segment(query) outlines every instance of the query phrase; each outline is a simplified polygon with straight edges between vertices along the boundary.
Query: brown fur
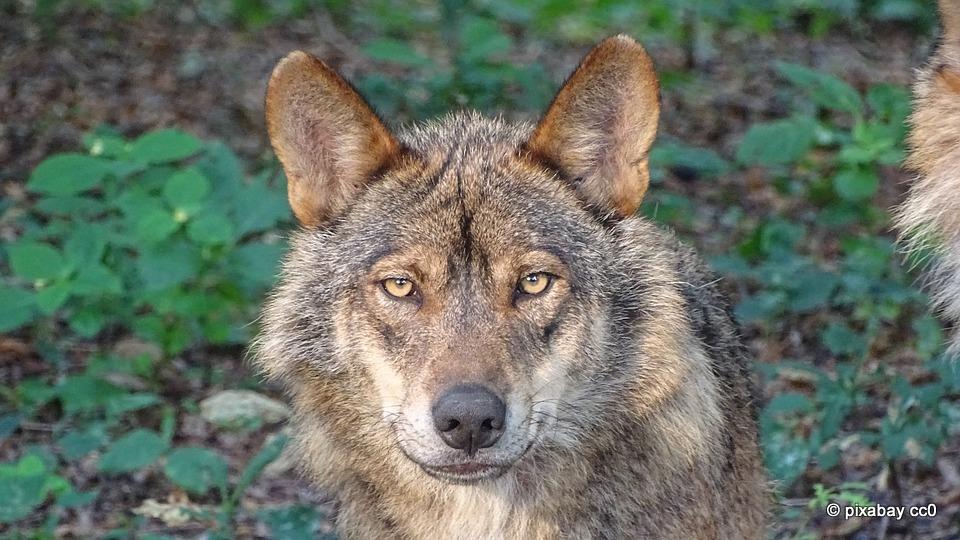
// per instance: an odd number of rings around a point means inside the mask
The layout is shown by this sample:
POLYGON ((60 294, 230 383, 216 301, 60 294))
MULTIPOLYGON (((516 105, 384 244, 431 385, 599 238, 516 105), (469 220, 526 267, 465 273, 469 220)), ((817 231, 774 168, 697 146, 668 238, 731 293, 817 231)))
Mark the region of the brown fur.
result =
POLYGON ((290 201, 305 228, 294 234, 280 284, 266 307, 256 359, 266 374, 283 381, 292 395, 305 471, 339 498, 338 531, 346 538, 763 538, 770 496, 761 462, 749 362, 713 278, 690 250, 634 212, 647 185, 646 157, 657 127, 657 84, 650 60, 640 46, 625 36, 601 42, 570 78, 536 129, 464 113, 412 128, 392 138, 340 78, 306 54, 294 53, 279 65, 268 90, 270 136, 297 193, 290 201), (496 444, 471 456, 443 445, 429 422, 430 405, 445 388, 462 382, 479 383, 503 395, 508 409, 504 433, 496 444), (518 294, 518 278, 537 271, 552 275, 551 287, 537 297, 518 294), (395 299, 384 292, 382 281, 398 277, 416 282, 416 295, 395 299), (357 149, 356 140, 390 141, 354 160, 340 158, 357 149), (470 478, 450 469, 476 465, 483 472, 470 478))
POLYGON ((317 58, 298 51, 285 57, 276 67, 270 80, 266 103, 267 126, 277 154, 286 171, 290 204, 299 220, 307 226, 318 225, 342 209, 367 177, 390 163, 399 151, 396 141, 362 99, 340 76, 317 58), (316 198, 315 193, 323 191, 325 196, 316 198), (315 159, 319 155, 324 155, 327 159, 315 159))
MULTIPOLYGON (((940 42, 925 67, 918 71, 914 87, 914 110, 910 119, 909 154, 906 165, 918 175, 909 192, 907 199, 897 212, 896 224, 908 249, 932 249, 934 253, 928 279, 933 300, 948 320, 957 321, 960 317, 960 0, 940 0, 940 9, 943 27, 940 42)), ((960 333, 954 332, 952 351, 960 351, 960 333)))
POLYGON ((614 208, 622 217, 636 213, 649 182, 647 154, 656 134, 659 115, 659 86, 651 59, 632 39, 621 36, 604 41, 588 54, 560 91, 534 132, 527 146, 529 150, 565 171, 570 177, 583 179, 579 189, 587 200, 601 208, 614 208))

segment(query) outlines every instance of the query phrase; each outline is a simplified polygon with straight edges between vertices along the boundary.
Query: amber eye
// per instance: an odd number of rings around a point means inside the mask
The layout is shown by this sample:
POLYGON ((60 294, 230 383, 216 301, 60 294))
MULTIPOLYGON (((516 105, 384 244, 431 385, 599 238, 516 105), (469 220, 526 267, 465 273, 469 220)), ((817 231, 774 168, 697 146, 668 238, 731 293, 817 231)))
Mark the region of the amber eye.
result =
POLYGON ((517 286, 518 289, 521 293, 529 295, 537 295, 546 291, 551 283, 553 277, 549 274, 542 272, 538 272, 529 274, 521 278, 517 286))
POLYGON ((390 295, 397 298, 409 297, 414 291, 414 285, 412 281, 406 278, 388 278, 381 282, 383 289, 390 295))

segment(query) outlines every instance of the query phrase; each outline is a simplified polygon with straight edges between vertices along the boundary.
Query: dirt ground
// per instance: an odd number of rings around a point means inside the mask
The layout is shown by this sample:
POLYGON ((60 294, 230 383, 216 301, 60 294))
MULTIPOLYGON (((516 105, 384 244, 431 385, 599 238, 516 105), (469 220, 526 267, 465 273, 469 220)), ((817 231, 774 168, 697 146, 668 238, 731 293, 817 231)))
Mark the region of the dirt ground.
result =
MULTIPOLYGON (((278 59, 293 49, 304 49, 329 61, 347 76, 379 68, 360 52, 361 38, 345 34, 321 14, 255 31, 208 26, 187 9, 159 9, 134 19, 111 18, 91 13, 78 13, 43 24, 18 15, 9 7, 0 7, 0 176, 5 196, 17 196, 31 169, 52 152, 77 149, 81 135, 100 124, 111 124, 130 137, 159 127, 176 126, 203 137, 221 139, 253 164, 271 159, 263 122, 263 95, 268 74, 278 59)), ((775 87, 774 59, 797 62, 840 75, 860 90, 879 81, 905 85, 931 45, 931 37, 918 37, 906 29, 889 26, 869 35, 835 31, 819 40, 794 32, 759 37, 731 32, 714 34, 711 46, 694 52, 662 44, 651 50, 661 72, 689 70, 694 82, 664 90, 663 132, 694 145, 708 147, 730 157, 750 123, 788 115, 790 103, 775 87)), ((746 177, 723 178, 715 185, 696 189, 675 175, 657 189, 676 190, 703 204, 694 239, 706 253, 720 253, 730 245, 727 231, 715 226, 724 200, 740 198, 746 210, 792 209, 748 173, 746 177)), ((132 478, 113 487, 107 503, 96 505, 98 514, 77 512, 60 531, 65 536, 88 537, 116 525, 111 515, 137 505, 151 489, 150 478, 132 478)), ((960 441, 952 441, 938 473, 902 471, 907 497, 934 499, 949 507, 960 507, 960 441)), ((257 483, 247 500, 260 505, 287 503, 321 504, 328 499, 289 472, 257 483)), ((200 426, 190 435, 220 449, 229 449, 233 463, 243 463, 271 430, 247 439, 220 440, 200 426)), ((250 376, 238 350, 219 350, 206 357, 187 357, 180 362, 221 362, 228 377, 225 386, 250 376)), ((28 350, 0 354, 5 375, 16 378, 43 371, 35 354, 28 350)), ((904 538, 960 538, 957 527, 931 521, 921 532, 899 530, 896 524, 884 524, 883 535, 904 538)), ((752 349, 762 361, 797 355, 803 345, 770 342, 748 334, 752 349)), ((544 63, 559 83, 583 50, 544 51, 536 60, 544 63)), ((892 204, 902 196, 904 174, 892 168, 886 171, 882 202, 892 204)), ((870 538, 880 532, 877 525, 857 530, 822 529, 823 536, 870 538)), ((165 376, 187 393, 208 391, 184 381, 175 369, 165 376)), ((75 472, 79 487, 95 477, 93 465, 84 471, 82 463, 75 472)), ((45 440, 42 424, 19 444, 45 440)), ((9 459, 16 450, 8 443, 0 446, 0 458, 9 459)), ((264 535, 252 525, 241 535, 264 535)), ((187 529, 175 533, 189 536, 201 532, 187 529)), ((83 362, 83 351, 76 351, 76 362, 83 362)), ((179 419, 188 429, 192 419, 179 419)))

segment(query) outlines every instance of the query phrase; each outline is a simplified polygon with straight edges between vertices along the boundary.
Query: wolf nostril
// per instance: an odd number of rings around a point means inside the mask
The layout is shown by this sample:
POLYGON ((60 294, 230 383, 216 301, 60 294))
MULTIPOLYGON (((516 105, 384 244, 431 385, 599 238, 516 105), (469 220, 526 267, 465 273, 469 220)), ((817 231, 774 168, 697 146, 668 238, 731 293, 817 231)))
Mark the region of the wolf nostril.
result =
POLYGON ((464 450, 471 455, 481 448, 491 447, 502 435, 506 411, 506 406, 501 398, 483 386, 476 384, 466 384, 453 387, 442 394, 433 405, 432 412, 435 428, 443 441, 452 448, 464 450))
POLYGON ((460 422, 454 419, 450 419, 443 427, 437 427, 441 432, 445 432, 453 430, 460 426, 460 422))

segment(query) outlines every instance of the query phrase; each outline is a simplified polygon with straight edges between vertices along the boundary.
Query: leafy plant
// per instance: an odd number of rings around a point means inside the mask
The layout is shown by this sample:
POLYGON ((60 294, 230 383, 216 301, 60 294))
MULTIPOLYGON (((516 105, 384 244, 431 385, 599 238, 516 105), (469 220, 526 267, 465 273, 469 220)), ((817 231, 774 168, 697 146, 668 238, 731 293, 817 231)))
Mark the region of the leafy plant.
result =
MULTIPOLYGON (((81 370, 69 369, 57 348, 47 349, 50 363, 63 369, 57 378, 28 378, 0 391, 4 403, 0 420, 3 436, 9 436, 36 415, 48 419, 55 443, 41 454, 26 453, 16 462, 0 465, 0 493, 9 502, 0 513, 0 522, 14 523, 30 516, 51 499, 57 509, 95 503, 98 492, 77 493, 57 470, 67 464, 95 457, 95 469, 106 478, 161 467, 168 481, 201 498, 215 486, 222 504, 209 517, 228 530, 243 492, 282 448, 282 437, 271 443, 230 488, 227 462, 211 449, 173 446, 177 424, 173 407, 162 393, 159 371, 168 359, 197 343, 240 344, 249 340, 248 327, 266 287, 271 283, 284 246, 275 233, 289 215, 282 187, 269 170, 247 180, 238 158, 221 143, 205 143, 180 130, 159 130, 128 141, 105 127, 84 138, 85 152, 53 155, 37 166, 26 185, 31 195, 17 221, 20 237, 4 246, 0 261, 0 300, 7 300, 0 319, 0 331, 18 331, 37 340, 87 341, 106 333, 136 334, 146 348, 132 357, 109 353, 91 355, 81 370)), ((47 529, 54 527, 59 511, 50 511, 47 529)))
MULTIPOLYGON (((910 100, 903 89, 879 84, 861 94, 839 78, 798 65, 780 63, 776 68, 798 93, 794 116, 751 126, 739 145, 736 158, 741 165, 767 169, 774 191, 812 206, 815 211, 763 217, 733 253, 714 259, 715 268, 753 286, 735 308, 740 320, 773 335, 806 326, 807 346, 820 361, 783 361, 759 366, 766 378, 799 381, 799 389, 775 394, 761 413, 761 429, 767 467, 786 493, 805 489, 800 481, 812 466, 823 475, 836 467, 847 449, 861 446, 878 450, 886 467, 894 468, 905 459, 930 465, 955 424, 956 404, 945 398, 956 397, 952 376, 937 368, 942 339, 939 323, 926 313, 927 298, 912 287, 911 278, 900 265, 892 241, 882 236, 887 213, 875 204, 883 167, 896 165, 903 158, 903 139, 910 100), (914 382, 885 367, 877 349, 907 335, 909 349, 925 363, 926 376, 914 382), (829 244, 833 256, 824 260, 808 247, 811 241, 829 244), (876 411, 877 401, 889 402, 885 410, 876 411)), ((829 489, 817 484, 809 509, 820 508, 830 499, 861 500, 865 486, 845 484, 829 489)), ((800 532, 806 528, 809 514, 797 525, 800 532)))
POLYGON ((63 320, 76 335, 89 339, 107 328, 131 331, 174 354, 201 339, 212 343, 244 343, 250 336, 244 324, 252 318, 255 300, 272 281, 283 244, 266 234, 289 215, 281 187, 271 183, 272 173, 263 173, 246 182, 238 158, 220 143, 204 143, 178 130, 160 130, 128 142, 106 129, 86 137, 87 154, 70 153, 52 156, 38 166, 26 185, 37 197, 22 221, 23 235, 5 248, 10 271, 0 286, 0 298, 17 307, 0 318, 0 330, 8 331, 42 320, 52 323, 63 320))

